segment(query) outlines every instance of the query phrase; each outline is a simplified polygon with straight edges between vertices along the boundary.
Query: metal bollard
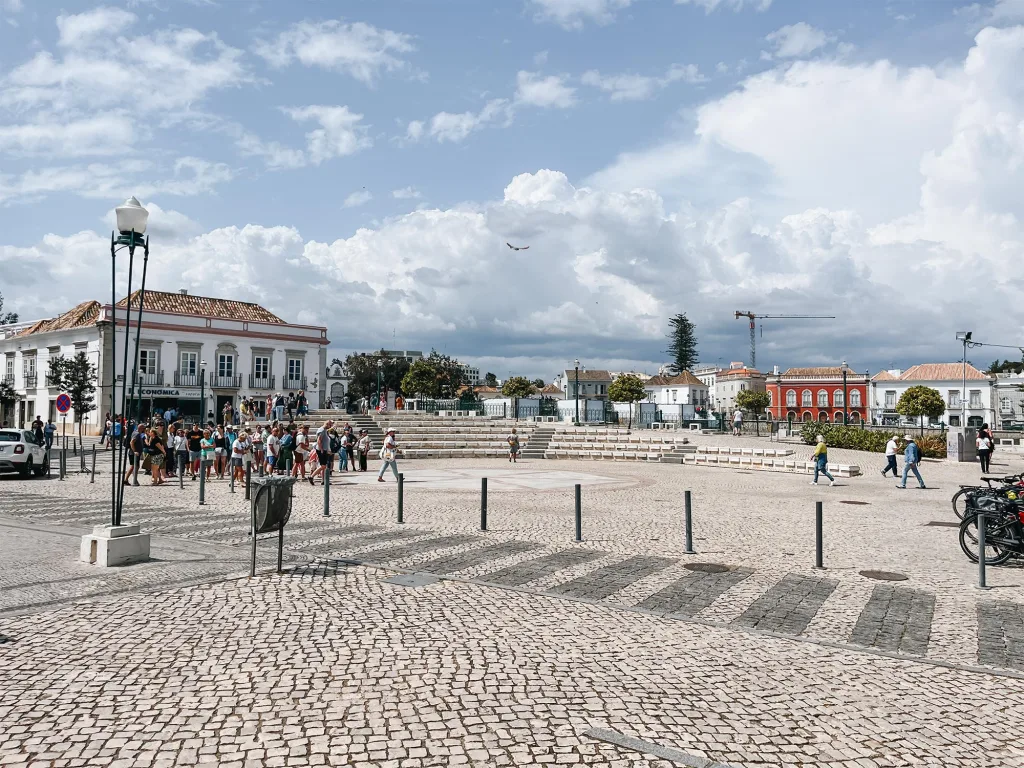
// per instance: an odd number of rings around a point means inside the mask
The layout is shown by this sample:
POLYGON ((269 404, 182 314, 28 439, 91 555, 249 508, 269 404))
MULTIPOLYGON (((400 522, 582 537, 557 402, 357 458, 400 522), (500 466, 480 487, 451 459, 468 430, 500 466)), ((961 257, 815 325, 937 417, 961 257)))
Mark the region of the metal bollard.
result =
POLYGON ((72 448, 74 456, 78 456, 78 442, 77 437, 73 437, 72 442, 72 448))
POLYGON ((229 492, 233 494, 235 493, 235 481, 234 466, 231 465, 229 460, 229 465, 228 469, 230 473, 229 486, 229 492))
POLYGON ((91 465, 90 480, 90 484, 94 484, 95 480, 96 468, 96 456, 97 458, 96 446, 97 445, 93 444, 92 449, 91 465))
POLYGON ((480 519, 480 528, 482 532, 487 530, 487 477, 481 477, 481 506, 480 510, 481 514, 480 519))
POLYGON ((398 473, 398 496, 397 521, 400 525, 404 523, 404 473, 398 473))
POLYGON ((815 568, 820 569, 824 569, 823 560, 823 502, 816 502, 815 513, 815 531, 816 547, 815 568))
POLYGON ((66 478, 66 448, 62 448, 60 456, 59 479, 64 481, 66 478))
POLYGON ((329 462, 324 465, 323 482, 323 517, 330 517, 330 475, 333 462, 329 462))
POLYGON ((183 480, 185 472, 185 464, 181 464, 178 468, 179 485, 179 489, 183 491, 183 480))
POLYGON ((199 505, 205 505, 205 483, 207 460, 201 460, 200 463, 199 490, 199 505))
POLYGON ((250 501, 251 497, 251 460, 245 463, 245 499, 250 501))
POLYGON ((685 532, 685 547, 684 554, 696 554, 693 548, 692 525, 692 517, 691 494, 691 490, 686 490, 684 493, 685 532))
POLYGON ((581 484, 576 484, 574 489, 575 495, 575 541, 580 542, 582 541, 582 523, 581 500, 581 484))
POLYGON ((132 487, 139 487, 138 476, 142 470, 143 456, 142 454, 134 454, 136 463, 135 464, 135 470, 132 475, 132 487))
POLYGON ((979 550, 978 554, 979 570, 979 581, 978 588, 984 590, 990 589, 987 585, 985 556, 986 538, 986 522, 984 513, 980 509, 977 515, 978 529, 978 540, 979 550))

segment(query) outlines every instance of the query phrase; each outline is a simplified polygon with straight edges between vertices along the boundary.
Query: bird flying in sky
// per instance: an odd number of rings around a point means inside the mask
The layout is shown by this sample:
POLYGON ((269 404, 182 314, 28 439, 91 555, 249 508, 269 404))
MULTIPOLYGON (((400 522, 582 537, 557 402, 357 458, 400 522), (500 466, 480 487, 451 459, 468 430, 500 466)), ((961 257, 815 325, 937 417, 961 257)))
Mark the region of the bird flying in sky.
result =
POLYGON ((518 251, 525 250, 529 249, 530 246, 526 246, 518 247, 506 242, 507 246, 514 251, 518 251))

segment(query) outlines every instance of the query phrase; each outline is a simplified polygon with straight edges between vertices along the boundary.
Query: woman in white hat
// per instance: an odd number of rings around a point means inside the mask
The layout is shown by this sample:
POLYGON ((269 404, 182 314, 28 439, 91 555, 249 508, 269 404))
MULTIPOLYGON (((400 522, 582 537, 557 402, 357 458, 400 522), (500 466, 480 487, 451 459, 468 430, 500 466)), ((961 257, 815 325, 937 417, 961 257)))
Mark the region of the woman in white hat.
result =
POLYGON ((394 427, 389 427, 381 449, 379 453, 382 463, 378 475, 378 482, 384 482, 383 476, 386 469, 390 466, 396 480, 398 479, 397 460, 397 446, 394 427))

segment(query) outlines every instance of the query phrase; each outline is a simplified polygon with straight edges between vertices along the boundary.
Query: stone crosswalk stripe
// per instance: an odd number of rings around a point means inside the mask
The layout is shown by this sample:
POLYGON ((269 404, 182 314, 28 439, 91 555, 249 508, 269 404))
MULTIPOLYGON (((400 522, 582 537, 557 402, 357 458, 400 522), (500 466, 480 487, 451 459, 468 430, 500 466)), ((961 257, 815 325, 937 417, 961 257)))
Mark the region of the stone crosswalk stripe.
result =
POLYGON ((417 570, 437 574, 449 574, 488 562, 535 549, 540 546, 529 542, 509 541, 465 552, 460 552, 441 557, 416 566, 417 570))
POLYGON ((639 603, 638 607, 678 615, 691 617, 708 607, 720 596, 753 573, 752 569, 739 568, 723 573, 711 573, 697 572, 689 573, 639 603))
POLYGON ((984 665, 1024 670, 1024 605, 1003 601, 980 602, 977 609, 979 630, 978 655, 978 662, 984 665))
MULTIPOLYGON (((420 531, 397 530, 354 536, 343 541, 337 541, 333 540, 313 545, 305 546, 300 543, 291 547, 308 554, 317 555, 337 551, 345 548, 349 549, 368 546, 374 544, 413 538, 423 535, 420 531)), ((323 536, 346 537, 346 529, 338 529, 327 532, 323 536)), ((355 529, 352 533, 362 533, 355 529)))
POLYGON ((357 555, 355 559, 372 563, 381 563, 403 559, 410 556, 456 546, 478 540, 479 537, 467 535, 453 535, 431 538, 402 545, 373 550, 357 555))
POLYGON ((935 596, 920 590, 884 585, 874 587, 870 600, 861 612, 850 638, 850 643, 924 656, 927 652, 935 603, 935 596))
POLYGON ((598 600, 607 598, 624 588, 675 563, 672 558, 644 556, 634 556, 618 562, 607 565, 563 584, 553 587, 547 591, 552 594, 593 599, 598 600))
POLYGON ((604 557, 607 553, 595 550, 570 549, 554 553, 509 566, 493 573, 481 576, 479 580, 505 586, 519 586, 547 576, 557 571, 576 566, 604 557))
POLYGON ((798 635, 802 633, 822 605, 838 584, 837 580, 804 576, 797 574, 788 574, 764 594, 757 598, 733 623, 742 626, 785 634, 798 635))

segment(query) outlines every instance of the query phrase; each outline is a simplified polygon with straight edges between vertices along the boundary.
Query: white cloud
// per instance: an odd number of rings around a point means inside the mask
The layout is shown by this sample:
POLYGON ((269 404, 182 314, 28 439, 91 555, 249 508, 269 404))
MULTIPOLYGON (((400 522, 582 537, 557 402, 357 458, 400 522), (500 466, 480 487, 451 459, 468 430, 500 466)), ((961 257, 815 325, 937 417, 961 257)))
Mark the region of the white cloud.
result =
POLYGON ((625 73, 616 75, 603 75, 597 70, 586 71, 581 77, 581 82, 585 85, 597 88, 609 94, 612 101, 627 101, 644 100, 652 97, 657 91, 677 82, 697 83, 707 80, 700 72, 695 64, 682 66, 674 65, 662 76, 658 77, 625 73))
POLYGON ((402 188, 393 190, 391 193, 392 197, 396 199, 417 199, 421 197, 421 193, 415 187, 409 186, 402 188))
POLYGON ((132 115, 122 112, 113 112, 81 119, 68 121, 48 119, 44 121, 14 125, 0 125, 0 151, 14 154, 71 157, 123 154, 133 146, 135 139, 135 128, 132 115))
POLYGON ((345 199, 342 204, 344 208, 352 208, 361 206, 373 199, 373 194, 364 189, 350 193, 345 199))
POLYGON ((412 120, 407 124, 406 138, 409 140, 414 142, 419 140, 422 136, 425 128, 425 122, 418 120, 412 120))
POLYGON ((823 31, 804 22, 784 26, 767 35, 764 39, 774 47, 774 56, 781 58, 791 58, 805 56, 835 40, 823 31))
POLYGON ((12 13, 17 13, 23 10, 23 0, 4 0, 0 4, 4 9, 12 13))
MULTIPOLYGON (((487 125, 498 121, 511 119, 511 112, 509 103, 504 99, 495 99, 490 101, 478 112, 469 112, 457 113, 439 112, 430 119, 427 134, 439 142, 460 142, 477 130, 487 125)), ((412 122, 407 135, 412 138, 412 122)), ((422 135, 422 127, 417 134, 422 135)))
POLYGON ((138 19, 135 14, 121 9, 102 6, 84 13, 71 15, 59 15, 56 20, 59 33, 58 44, 63 47, 76 48, 88 43, 95 42, 97 38, 107 38, 115 36, 136 23, 138 19))
POLYGON ((727 8, 736 12, 743 10, 748 7, 756 11, 761 12, 765 11, 772 6, 772 0, 675 0, 676 3, 685 5, 692 4, 701 7, 709 14, 721 7, 727 8))
POLYGON ((988 10, 988 21, 995 24, 1014 23, 1024 20, 1024 0, 997 0, 988 10))
POLYGON ((575 88, 566 84, 567 77, 563 75, 543 76, 537 72, 519 71, 517 75, 517 88, 515 97, 516 103, 529 105, 544 108, 569 108, 575 104, 575 88))
POLYGON ((317 165, 328 159, 353 154, 372 145, 372 141, 366 134, 366 127, 361 124, 363 115, 351 112, 346 106, 324 106, 315 105, 298 108, 284 108, 285 113, 298 122, 313 120, 319 123, 321 127, 306 134, 308 159, 311 163, 317 165))
POLYGON ((380 28, 361 22, 346 24, 336 20, 320 22, 305 21, 294 24, 271 41, 258 41, 253 50, 273 67, 280 68, 296 61, 308 67, 314 66, 329 70, 343 72, 366 84, 372 84, 384 73, 408 70, 410 65, 401 56, 415 51, 411 35, 380 28))
POLYGON ((633 0, 529 0, 535 11, 535 20, 555 23, 567 29, 580 29, 586 20, 603 25, 611 23, 614 19, 616 12, 630 6, 633 0))

